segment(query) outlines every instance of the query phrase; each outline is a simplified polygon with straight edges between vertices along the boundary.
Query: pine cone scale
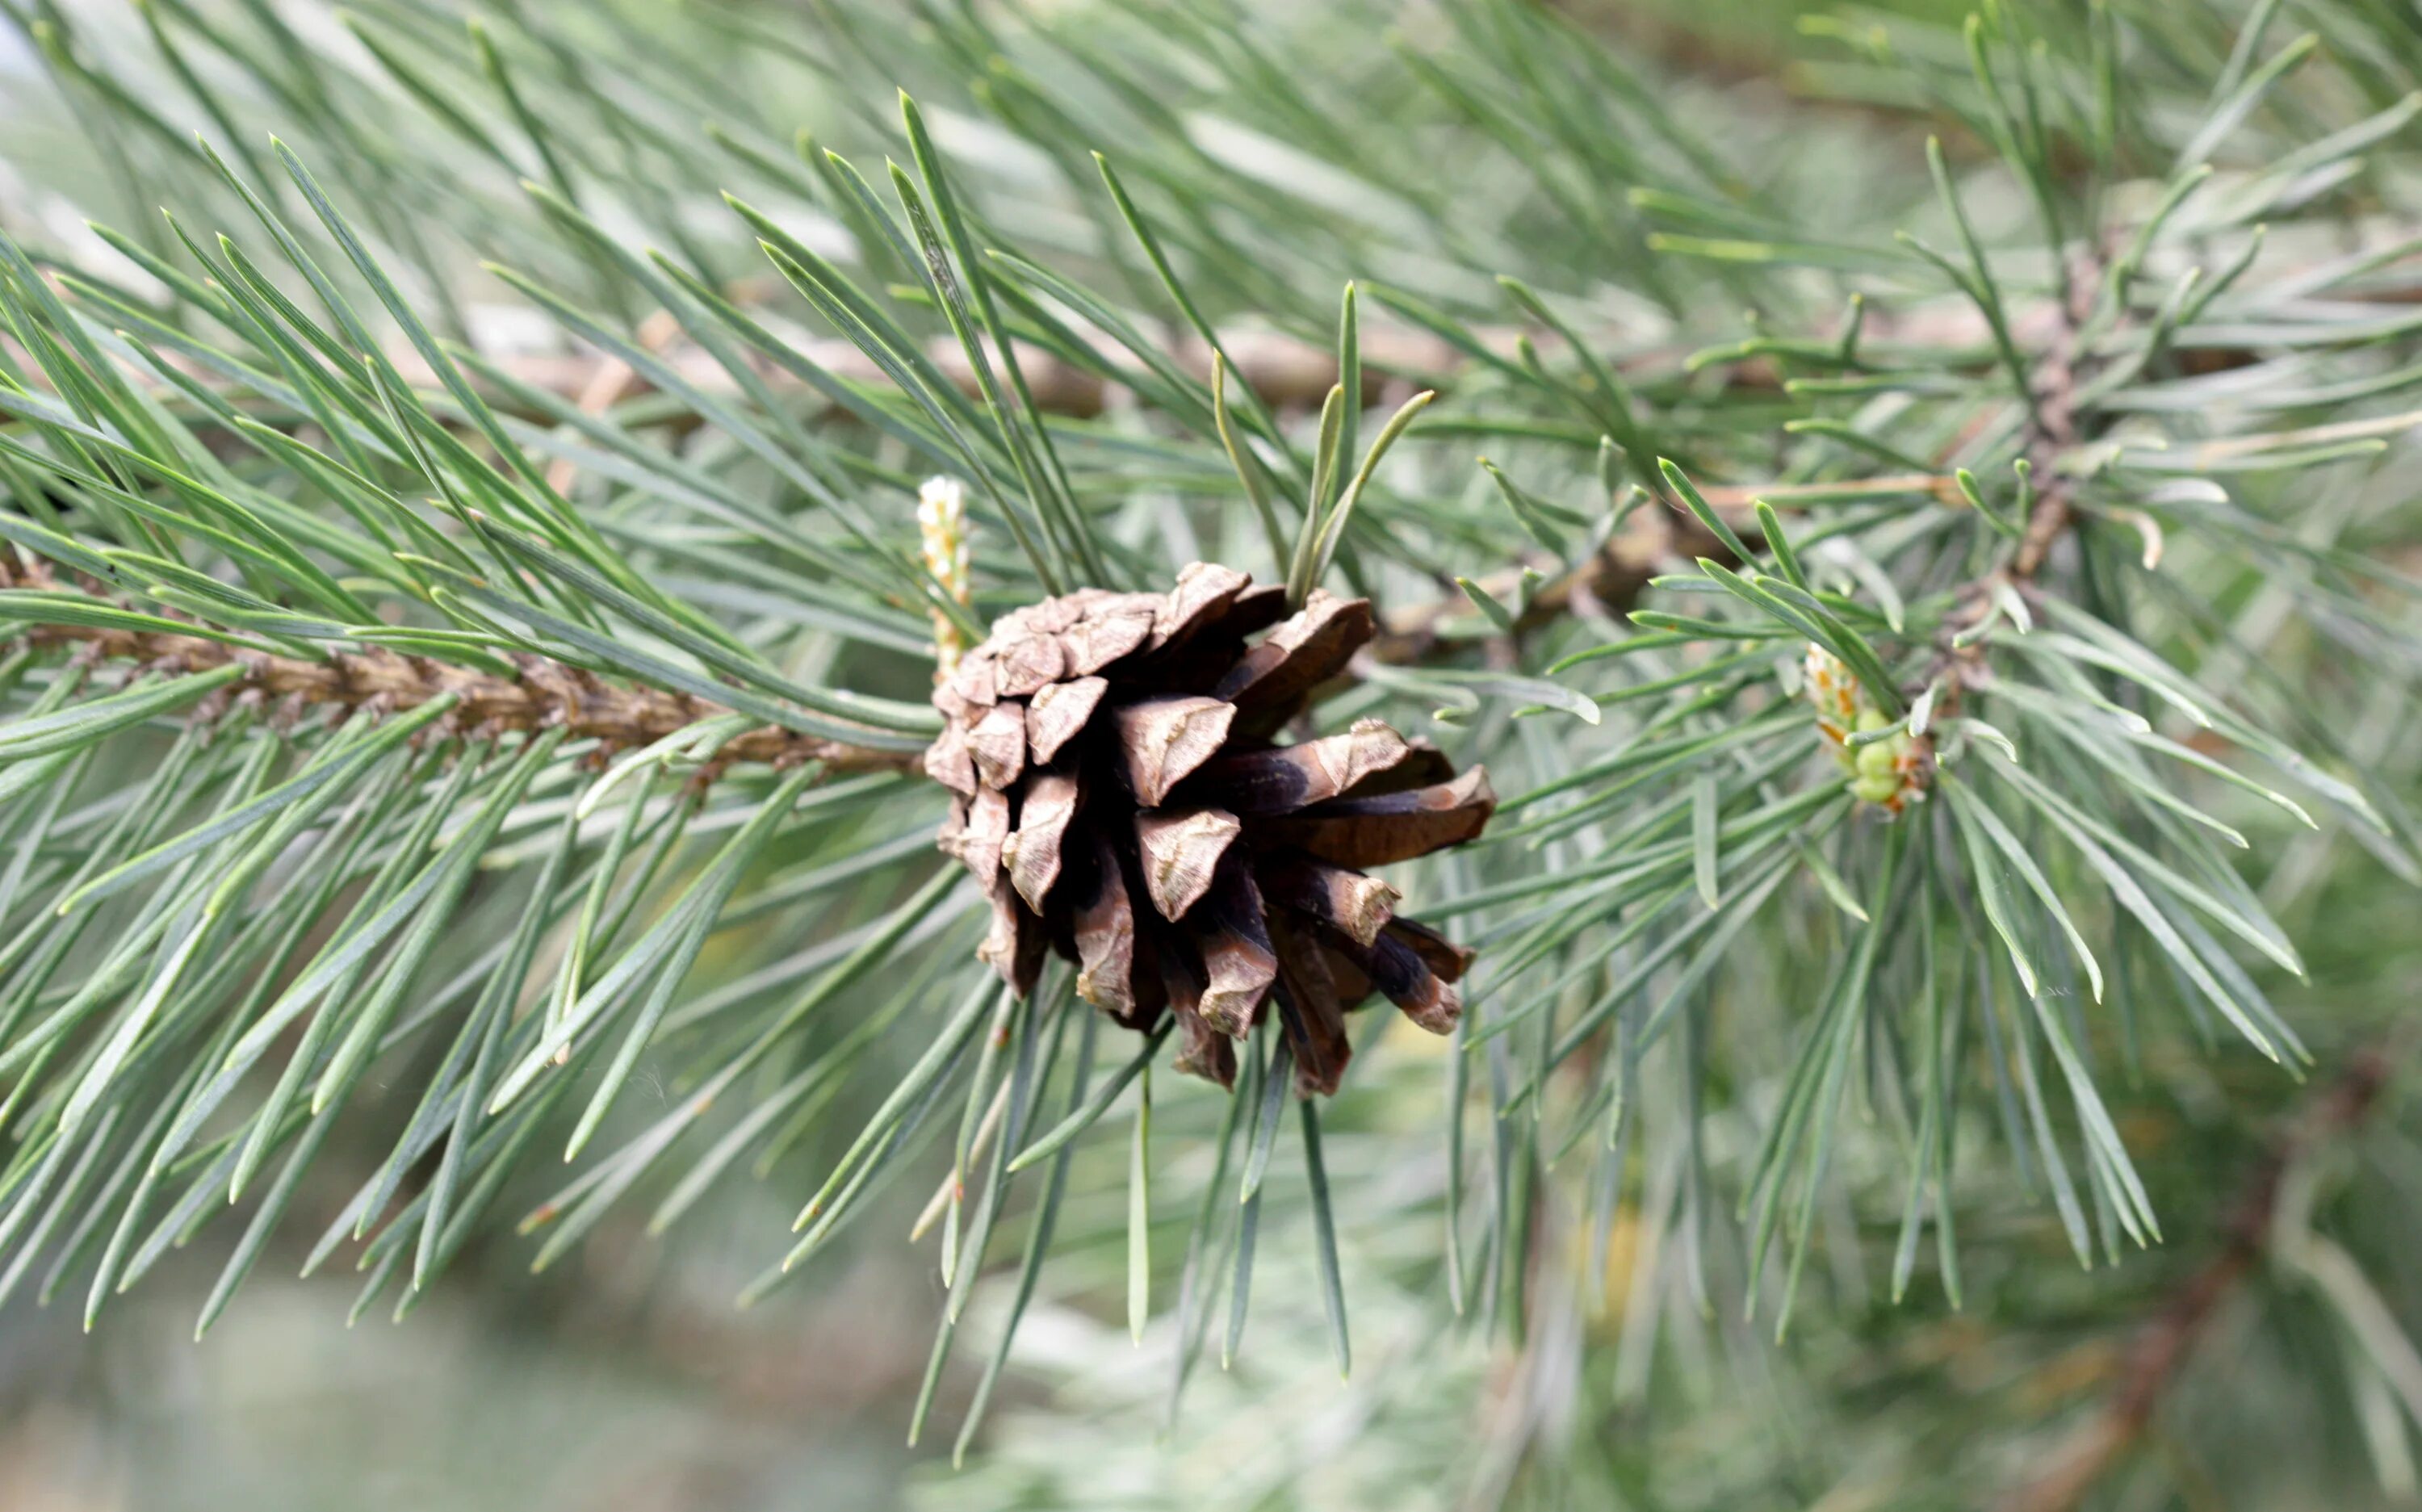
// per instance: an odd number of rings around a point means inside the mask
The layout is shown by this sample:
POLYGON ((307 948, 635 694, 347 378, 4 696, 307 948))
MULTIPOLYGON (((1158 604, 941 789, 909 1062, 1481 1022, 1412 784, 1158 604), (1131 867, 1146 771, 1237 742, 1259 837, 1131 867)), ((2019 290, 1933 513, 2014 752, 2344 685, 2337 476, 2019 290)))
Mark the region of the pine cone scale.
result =
POLYGON ((1449 782, 1369 796, 1341 798, 1266 821, 1272 835, 1334 864, 1356 869, 1409 859, 1477 838, 1493 811, 1495 799, 1483 768, 1474 768, 1449 782))
POLYGON ((1396 918, 1389 921, 1387 930, 1415 952, 1433 972, 1449 983, 1459 981, 1469 969, 1475 953, 1468 948, 1455 945, 1428 926, 1413 919, 1396 918))
POLYGON ((1062 874, 1062 849, 1068 827, 1076 816, 1080 795, 1077 780, 1069 774, 1045 770, 1024 785, 1018 827, 1003 846, 1003 860, 1017 893, 1037 915, 1044 911, 1046 898, 1062 874))
POLYGON ((1028 741, 1026 705, 1014 701, 1002 701, 991 707, 964 738, 979 782, 987 789, 1001 791, 1008 790, 1024 769, 1028 741))
POLYGON ((978 954, 1020 994, 1031 991, 1049 951, 1077 963, 1077 993, 1131 1029, 1175 1018, 1180 1069, 1233 1085, 1235 1043, 1274 1011, 1293 1050, 1300 1092, 1333 1093, 1350 1054, 1345 1012, 1379 993, 1436 1033, 1453 1027, 1465 954, 1439 936, 1397 917, 1398 891, 1361 868, 1413 858, 1478 836, 1495 802, 1480 768, 1457 776, 1442 751, 1368 718, 1344 732, 1281 745, 1274 737, 1373 636, 1370 604, 1317 591, 1291 617, 1281 592, 1225 567, 1194 563, 1166 595, 1080 591, 1004 614, 933 695, 946 725, 926 754, 927 770, 955 795, 936 843, 978 878, 993 915, 978 954))
POLYGON ((1305 607, 1249 652, 1212 687, 1212 695, 1237 704, 1250 732, 1264 732, 1278 728, 1316 686, 1344 671, 1352 655, 1374 638, 1376 629, 1367 600, 1341 600, 1316 590, 1305 607))
POLYGON ((1210 698, 1187 696, 1121 705, 1113 714, 1127 779, 1138 800, 1148 806, 1157 806, 1174 786, 1221 750, 1236 715, 1234 705, 1210 698))
POLYGON ((1233 1088, 1235 1071, 1235 1041, 1214 1029, 1200 1012, 1202 985, 1186 966, 1172 960, 1162 969, 1171 1011, 1180 1032, 1180 1047, 1173 1063, 1177 1070, 1219 1082, 1223 1087, 1233 1088))
POLYGON ((1284 995, 1281 1003, 1282 1027, 1289 1036, 1296 1062, 1298 1087, 1324 1095, 1334 1095, 1351 1053, 1335 972, 1329 953, 1317 946, 1291 918, 1282 911, 1270 920, 1274 941, 1280 941, 1279 960, 1284 995))
POLYGON ((1219 862, 1243 828, 1239 818, 1219 809, 1175 811, 1145 811, 1138 814, 1137 834, 1146 886, 1155 906, 1162 918, 1173 921, 1182 919, 1212 888, 1219 862))
POLYGON ((1289 812, 1345 794, 1414 758, 1415 747, 1382 722, 1369 719, 1358 721, 1348 733, 1305 741, 1296 745, 1222 756, 1205 765, 1185 782, 1181 797, 1203 796, 1236 812, 1257 815, 1289 812))
POLYGON ((1198 1007, 1206 1023, 1234 1039, 1248 1033, 1278 975, 1278 960, 1257 889, 1244 864, 1233 861, 1219 869, 1204 900, 1181 921, 1205 969, 1208 980, 1198 1007))
POLYGON ((1309 916, 1357 944, 1368 948, 1392 918, 1400 893, 1385 882, 1358 872, 1332 867, 1298 853, 1282 852, 1266 860, 1261 874, 1265 896, 1292 910, 1309 916))
POLYGON ((1156 653, 1181 643, 1225 615, 1250 582, 1248 575, 1216 564, 1195 563, 1181 573, 1177 583, 1158 611, 1148 644, 1156 653))
POLYGON ((1067 743, 1085 729, 1109 688, 1106 680, 1090 674, 1071 682, 1055 684, 1038 691, 1028 705, 1026 723, 1030 750, 1033 761, 1046 765, 1055 761, 1067 743))
POLYGON ((1078 962, 1077 991, 1081 998, 1118 1016, 1132 1012, 1136 1001, 1133 986, 1137 929, 1130 895, 1121 873, 1116 852, 1104 837, 1093 836, 1094 871, 1088 895, 1074 902, 1073 929, 1078 962))

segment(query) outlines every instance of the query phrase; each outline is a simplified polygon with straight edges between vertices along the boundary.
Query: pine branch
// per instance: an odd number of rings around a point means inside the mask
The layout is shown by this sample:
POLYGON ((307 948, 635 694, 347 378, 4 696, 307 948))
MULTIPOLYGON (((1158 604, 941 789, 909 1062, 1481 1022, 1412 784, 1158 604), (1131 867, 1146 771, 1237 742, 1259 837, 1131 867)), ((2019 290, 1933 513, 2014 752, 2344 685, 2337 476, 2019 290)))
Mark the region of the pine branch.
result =
POLYGON ((1933 674, 1946 677, 1945 710, 1956 710, 1962 693, 1990 680, 1980 627, 1996 612, 2001 592, 2031 591, 2053 549, 2074 522, 2077 477, 2061 464, 2080 440, 2078 398, 2084 379, 2081 330, 2108 276, 2108 260, 2095 256, 2074 272, 2057 326, 2042 352, 2031 359, 2027 420, 2020 453, 2037 491, 2007 560, 1960 590, 1958 608, 1946 617, 1937 635, 1933 674))
MULTIPOLYGON (((1517 642, 1571 615, 1618 619, 1639 604, 1656 575, 1705 558, 1732 560, 1726 545, 1690 513, 1660 499, 1634 510, 1596 550, 1570 568, 1543 556, 1525 565, 1533 572, 1552 573, 1534 591, 1505 634, 1517 642)), ((1469 597, 1458 593, 1393 610, 1383 618, 1382 634, 1366 652, 1373 660, 1392 665, 1413 665, 1452 654, 1471 642, 1449 634, 1455 626, 1471 622, 1480 613, 1469 597)), ((1739 528, 1756 529, 1748 505, 1763 494, 1755 485, 1731 485, 1706 490, 1706 496, 1739 528)), ((1498 599, 1512 598, 1519 587, 1523 569, 1510 569, 1481 579, 1480 586, 1498 599)), ((1902 480, 1918 488, 1950 484, 1949 478, 1902 480)))
MULTIPOLYGON (((939 1378, 999 1217, 1040 1196, 1016 1308, 1098 1246, 1062 1179, 1125 1142, 1129 1295, 1140 1310, 1170 1251, 1154 1231, 1173 1148, 1219 1111, 1220 1155, 1188 1245, 1179 1332, 1200 1337, 1226 1283, 1233 1337, 1289 1069, 1323 1072, 1268 1021, 1226 1106, 1149 1080, 1172 1019, 1095 1056, 1083 1009, 1002 999, 971 954, 982 900, 930 850, 937 793, 880 777, 806 789, 825 766, 915 772, 930 713, 874 691, 910 682, 930 623, 948 649, 1082 584, 1144 596, 1197 556, 1378 606, 1381 634, 1244 768, 1294 768, 1436 712, 1408 772, 1485 762, 1514 795, 1495 843, 1405 879, 1480 954, 1446 1076, 1448 1266, 1456 1299, 1518 1315, 1569 1279, 1561 1225, 1587 1205, 1594 1273, 1621 1223, 1751 1217, 1744 1299, 1713 1295, 1693 1240, 1675 1324, 1776 1299, 1851 1180, 1909 1158, 1896 1293, 1931 1223, 1955 1303, 1958 1210, 2036 1170, 2072 1247, 2158 1242, 2153 1200, 2097 1084, 2162 1009, 2222 1020, 2281 1061, 2304 1011, 2249 960, 2302 972, 2274 910, 2343 870, 2294 851, 2258 886, 2223 846, 2322 827, 2257 760, 2394 865, 2409 864, 2392 746, 2411 697, 2410 612, 2364 554, 2386 515, 2330 474, 2269 475, 2351 455, 2405 422, 2340 412, 2414 383, 2411 292, 2357 227, 2403 171, 2399 106, 2350 124, 2339 87, 2259 97, 2302 53, 2183 16, 2012 19, 2007 7, 1888 62, 1894 85, 1999 150, 1934 162, 1964 257, 1876 244, 1909 197, 1804 193, 1804 177, 1851 171, 1806 115, 1632 80, 1533 6, 1488 0, 1440 8, 1396 56, 1298 90, 1291 60, 1366 42, 1381 7, 924 8, 913 39, 876 0, 817 7, 848 72, 948 89, 981 60, 938 146, 913 106, 848 134, 885 177, 808 150, 752 85, 781 23, 701 4, 703 27, 660 51, 558 30, 544 7, 483 30, 466 59, 438 27, 370 27, 413 101, 280 126, 278 161, 342 256, 322 258, 281 220, 264 160, 252 184, 149 127, 189 259, 161 256, 139 292, 64 262, 0 273, 0 480, 50 567, 8 568, 28 650, 202 674, 221 706, 448 715, 451 739, 506 761, 398 751, 405 731, 233 720, 160 756, 149 685, 80 720, 76 671, 0 656, 0 687, 27 732, 0 821, 24 861, 0 882, 1 1235, 61 1211, 139 1246, 103 1260, 94 1299, 134 1275, 294 1142, 245 1243, 257 1246, 373 1056, 422 1105, 319 1254, 351 1233, 413 1299, 443 1267, 554 1110, 578 1118, 565 1154, 595 1156, 527 1224, 543 1266, 643 1183, 670 1182, 660 1226, 747 1154, 769 1169, 824 1133, 827 1108, 880 1103, 807 1206, 793 1261, 828 1243, 942 1124, 961 1130, 938 1212, 950 1279, 930 1383, 939 1378), (572 734, 613 749, 755 725, 709 754, 798 768, 676 803, 659 774, 624 763, 587 784, 554 754, 572 734), (513 357, 454 317, 464 249, 505 272, 578 354, 513 357), (700 112, 766 208, 717 234, 690 212, 700 112), (813 941, 690 984, 710 936, 813 941), (1406 379, 1456 402, 1363 432, 1406 379), (2178 532, 2167 574, 2094 522, 2178 532), (1156 1087, 1150 1138, 1112 1136, 1130 1079, 1156 1087), (658 1067, 681 1090, 637 1130, 629 1091, 658 1067), (2072 251, 2128 242, 2117 289, 2072 251), (1688 1201, 1631 1195, 1631 1172, 1687 1181, 1688 1201), (458 942, 484 948, 452 983, 430 978, 458 942), (1969 1138, 1997 1093, 2006 1140, 1969 1138), (77 1173, 147 1173, 89 1196, 77 1173)), ((955 837, 999 847, 995 904, 1116 957, 1120 909, 1152 927, 1164 905, 1102 888, 1079 923, 1052 872, 1065 841, 1119 813, 1149 739, 1102 769, 1082 805, 1047 744, 955 837)), ((1305 1126, 1329 1302, 1403 1126, 1305 1126)), ((112 84, 111 119, 148 100, 132 56, 81 35, 70 85, 112 84)), ((961 710, 996 766, 1028 748, 1012 711, 961 710)), ((1540 1403, 1581 1378, 1537 1349, 1540 1403)), ((1388 1091, 1390 1062, 1366 1061, 1355 1096, 1388 1091)))
MULTIPOLYGON (((1273 410, 1316 410, 1341 377, 1335 347, 1259 326, 1235 326, 1217 336, 1238 381, 1273 410)), ((1476 361, 1468 350, 1431 334, 1400 326, 1370 324, 1360 334, 1365 402, 1377 404, 1390 383, 1412 382, 1441 389, 1471 375, 1476 361)), ((1990 328, 1973 304, 1943 300, 1900 311, 1872 310, 1863 318, 1862 339, 1876 347, 1982 352, 1990 341, 1990 328)), ((1019 342, 1019 362, 1040 409, 1079 419, 1100 416, 1117 401, 1145 399, 1052 352, 1019 342)), ((600 392, 601 374, 613 374, 615 402, 646 391, 649 385, 623 372, 611 355, 524 354, 499 359, 502 369, 525 386, 574 401, 600 392)), ((1683 370, 1691 349, 1643 342, 1637 334, 1606 327, 1585 335, 1628 377, 1666 376, 1683 370)), ((1489 358, 1511 362, 1526 341, 1543 359, 1565 361, 1574 355, 1563 333, 1532 327, 1477 323, 1464 332, 1489 358)), ((820 339, 796 343, 804 358, 854 383, 889 386, 888 373, 849 340, 820 339)), ((672 340, 662 354, 685 384, 718 397, 742 391, 731 372, 695 344, 672 340)), ((952 338, 927 341, 922 355, 967 398, 982 398, 981 385, 963 347, 952 338)), ((2047 298, 2021 305, 2012 316, 2012 332, 2024 341, 2048 342, 2068 324, 2059 300, 2047 298)), ((1726 386, 1748 392, 1781 388, 1788 370, 1777 359, 1756 358, 1725 365, 1726 386)), ((1183 332, 1166 342, 1165 356, 1177 371, 1206 385, 1211 377, 1213 346, 1183 332)), ((2422 284, 2391 283, 2346 291, 2349 304, 2398 307, 2422 303, 2422 284)), ((2194 352, 2198 371, 2214 372, 2248 366, 2263 357, 2253 346, 2206 346, 2194 352)), ((431 386, 435 377, 407 347, 390 353, 390 361, 417 386, 431 386)), ((801 386, 790 372, 769 368, 762 378, 779 390, 801 386)), ((1816 344, 1840 339, 1840 327, 1818 325, 1810 335, 1816 344)), ((746 280, 729 291, 746 298, 769 293, 746 280)), ((1106 360, 1117 354, 1108 343, 1099 343, 1106 360)))
POLYGON ((2334 1079, 2310 1092, 2303 1108, 2244 1180, 2225 1221, 2223 1247, 2168 1294, 2159 1312, 2141 1326, 2124 1353, 2118 1381, 2099 1412, 2076 1428, 2051 1453, 2048 1468, 2005 1496, 1998 1504, 2002 1512, 2071 1512, 2145 1434, 2223 1307, 2258 1264, 2269 1246, 2273 1220, 2288 1172, 2327 1145, 2357 1131, 2371 1118, 2414 1046, 2413 1033, 2397 1032, 2352 1051, 2334 1079))
MULTIPOLYGON (((559 729, 569 738, 597 740, 604 754, 643 747, 731 710, 684 692, 619 684, 534 654, 512 654, 517 675, 505 677, 378 647, 332 653, 316 660, 267 653, 197 635, 110 625, 47 623, 31 626, 16 638, 32 648, 68 648, 84 660, 131 663, 134 673, 190 674, 232 666, 244 670, 195 711, 205 721, 238 701, 273 706, 291 720, 310 710, 396 715, 445 699, 450 705, 432 728, 450 737, 478 741, 559 729)), ((817 762, 832 772, 915 769, 916 753, 859 746, 763 725, 723 742, 705 777, 732 763, 763 764, 781 769, 817 762)), ((60 586, 46 563, 0 549, 0 588, 56 591, 60 586)), ((94 584, 83 583, 71 590, 101 605, 115 603, 94 584)))

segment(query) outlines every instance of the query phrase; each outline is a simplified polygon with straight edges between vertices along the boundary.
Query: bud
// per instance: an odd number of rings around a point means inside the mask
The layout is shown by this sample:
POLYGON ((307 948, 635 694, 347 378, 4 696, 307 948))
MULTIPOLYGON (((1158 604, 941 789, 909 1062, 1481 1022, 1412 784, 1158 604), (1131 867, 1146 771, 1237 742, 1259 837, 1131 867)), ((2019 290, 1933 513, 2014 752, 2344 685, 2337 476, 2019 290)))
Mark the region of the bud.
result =
MULTIPOLYGON (((965 606, 970 599, 970 560, 964 486, 954 479, 936 475, 920 486, 917 514, 923 561, 929 573, 955 601, 965 606)), ((966 646, 959 626, 946 612, 935 608, 936 683, 945 682, 955 669, 966 646)))
POLYGON ((1823 648, 1811 643, 1801 665, 1801 694, 1815 710, 1819 733, 1844 774, 1848 790, 1857 798, 1896 815, 1911 802, 1922 798, 1932 742, 1903 728, 1883 738, 1852 746, 1852 734, 1869 735, 1893 728, 1895 722, 1877 707, 1861 683, 1840 659, 1823 648))

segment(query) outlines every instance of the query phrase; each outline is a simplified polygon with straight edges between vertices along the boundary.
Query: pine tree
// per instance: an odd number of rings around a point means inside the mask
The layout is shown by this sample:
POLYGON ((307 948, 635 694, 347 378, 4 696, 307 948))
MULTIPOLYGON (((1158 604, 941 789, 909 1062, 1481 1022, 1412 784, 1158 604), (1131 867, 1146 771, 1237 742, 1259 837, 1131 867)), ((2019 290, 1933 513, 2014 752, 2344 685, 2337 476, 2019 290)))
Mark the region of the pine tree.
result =
POLYGON ((86 1325, 212 1220, 228 1226, 204 1331, 262 1258, 359 1265, 359 1299, 404 1313, 516 1214, 543 1269, 627 1206, 673 1243, 702 1196, 754 1173, 797 1208, 742 1300, 793 1284, 904 1179, 943 1300, 910 1440, 941 1407, 971 1468, 924 1488, 937 1504, 2333 1505, 2412 1496, 2422 1399, 2405 1077, 2416 894, 2416 514, 2395 449, 2415 423, 2415 32, 2371 0, 1991 4, 1959 23, 1822 9, 1790 62, 1670 55, 1534 0, 476 4, 0 0, 51 80, 49 143, 0 203, 0 1294, 80 1299, 86 1325), (1056 1397, 985 1431, 1025 1317, 1046 1307, 1093 1345, 1036 1368, 1056 1397), (333 1165, 353 1195, 324 1233, 293 1233, 297 1193, 333 1165))

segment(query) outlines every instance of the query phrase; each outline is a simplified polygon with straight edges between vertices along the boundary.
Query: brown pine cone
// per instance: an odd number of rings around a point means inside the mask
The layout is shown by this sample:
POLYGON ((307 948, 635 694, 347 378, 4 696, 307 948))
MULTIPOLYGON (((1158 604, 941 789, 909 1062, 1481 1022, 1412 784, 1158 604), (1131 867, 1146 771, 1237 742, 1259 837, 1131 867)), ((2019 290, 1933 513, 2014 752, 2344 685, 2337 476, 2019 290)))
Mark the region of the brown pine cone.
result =
POLYGON ((988 889, 995 920, 980 953, 1021 995, 1033 987, 1046 947, 1078 964, 1077 993, 1132 1029, 1148 1032, 1173 1012, 1183 1039, 1178 1067, 1233 1086, 1236 1041, 1274 1001, 1293 1048, 1299 1090, 1333 1093, 1349 1053, 1343 1014, 1378 991, 1431 1032, 1447 1033, 1461 1012, 1456 987, 1470 954, 1418 922, 1392 916, 1397 891, 1360 869, 1410 858, 1477 837, 1495 806, 1484 768, 1457 776, 1437 748, 1368 719, 1341 734, 1278 745, 1278 732, 1375 633, 1369 602, 1314 591, 1301 611, 1284 619, 1284 593, 1229 568, 1194 562, 1167 596, 1084 590, 1004 615, 933 696, 948 724, 925 756, 928 771, 958 795, 938 841, 988 889))

